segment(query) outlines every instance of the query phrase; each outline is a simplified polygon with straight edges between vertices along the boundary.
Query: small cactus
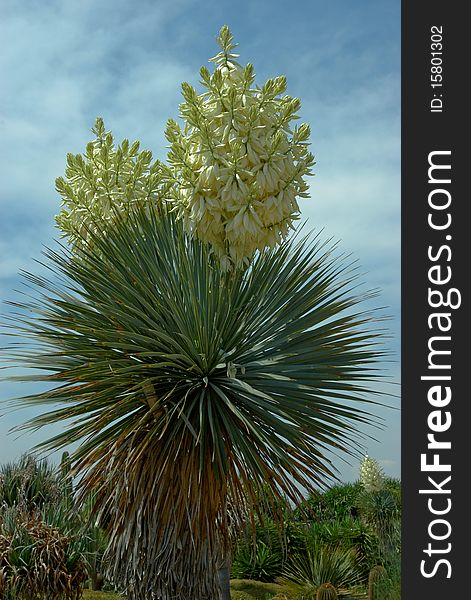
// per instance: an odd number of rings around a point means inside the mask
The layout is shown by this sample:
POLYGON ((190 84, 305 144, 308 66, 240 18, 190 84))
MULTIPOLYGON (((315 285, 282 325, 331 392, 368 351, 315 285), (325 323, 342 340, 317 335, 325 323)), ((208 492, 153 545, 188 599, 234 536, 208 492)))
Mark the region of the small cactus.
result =
POLYGON ((330 583, 322 583, 317 590, 316 596, 316 600, 338 600, 338 596, 336 588, 330 583))
POLYGON ((382 565, 377 565, 370 570, 368 581, 368 600, 380 600, 379 596, 379 592, 378 585, 384 579, 386 575, 386 570, 382 565))

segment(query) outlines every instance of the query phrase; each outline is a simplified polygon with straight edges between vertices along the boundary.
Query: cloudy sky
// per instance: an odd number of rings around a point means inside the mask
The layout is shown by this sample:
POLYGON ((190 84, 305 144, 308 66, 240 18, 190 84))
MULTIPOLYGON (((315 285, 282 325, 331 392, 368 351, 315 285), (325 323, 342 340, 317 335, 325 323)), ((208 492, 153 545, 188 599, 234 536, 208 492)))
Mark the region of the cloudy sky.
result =
MULTIPOLYGON (((391 362, 385 365, 390 382, 383 391, 398 394, 399 371, 400 247, 400 0, 324 0, 219 2, 178 0, 2 0, 0 81, 0 300, 13 299, 20 284, 19 269, 37 272, 42 245, 51 246, 58 237, 53 218, 61 206, 53 185, 56 177, 64 172, 66 152, 80 153, 91 138, 90 129, 99 114, 118 139, 138 139, 159 158, 165 159, 166 144, 163 132, 167 117, 177 118, 181 81, 198 84, 198 71, 217 50, 215 38, 222 24, 228 24, 239 44, 240 63, 253 62, 259 83, 280 73, 288 77, 288 93, 302 100, 301 118, 312 127, 312 149, 317 162, 311 184, 311 198, 302 202, 303 213, 311 228, 324 228, 325 234, 341 240, 341 248, 359 260, 368 287, 382 289, 379 301, 389 312, 391 362)), ((386 425, 382 431, 368 431, 379 440, 366 443, 366 451, 380 461, 389 475, 400 476, 400 447, 399 410, 380 409, 386 425)), ((0 416, 0 464, 19 455, 49 433, 44 431, 20 437, 7 434, 9 429, 32 414, 25 410, 0 416)), ((38 387, 0 382, 0 401, 38 387)), ((336 460, 343 480, 356 479, 359 463, 345 464, 336 460)), ((384 399, 398 407, 398 400, 384 399)))

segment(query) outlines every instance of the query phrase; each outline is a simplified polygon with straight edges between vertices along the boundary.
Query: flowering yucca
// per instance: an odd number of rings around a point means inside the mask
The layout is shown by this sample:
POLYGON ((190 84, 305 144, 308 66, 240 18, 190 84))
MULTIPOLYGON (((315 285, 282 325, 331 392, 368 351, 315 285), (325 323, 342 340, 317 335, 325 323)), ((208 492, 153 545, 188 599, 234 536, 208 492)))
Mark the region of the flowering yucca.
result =
POLYGON ((162 173, 165 168, 159 161, 152 162, 152 153, 147 150, 139 152, 139 140, 131 144, 126 138, 116 149, 111 132, 107 132, 102 119, 98 118, 92 131, 97 138, 88 143, 85 154, 67 154, 66 178, 60 177, 56 179, 56 188, 63 199, 63 208, 56 218, 57 225, 73 244, 83 244, 90 236, 90 232, 99 230, 104 233, 108 225, 115 220, 117 214, 126 214, 142 205, 150 203, 159 204, 165 194, 165 188, 162 183, 162 173))
POLYGON ((315 161, 308 151, 309 126, 292 127, 300 101, 285 95, 286 79, 280 76, 256 88, 251 64, 243 68, 235 61, 233 37, 227 27, 222 27, 218 40, 222 50, 213 60, 216 71, 200 70, 207 91, 201 95, 184 83, 183 130, 173 121, 168 123, 169 167, 152 160, 151 154, 125 141, 118 148, 100 118, 84 155, 69 155, 66 176, 56 181, 65 205, 56 221, 73 246, 46 252, 51 279, 26 274, 37 295, 17 303, 8 324, 13 335, 25 337, 23 347, 13 344, 9 359, 36 370, 23 376, 25 381, 49 382, 50 386, 21 399, 24 406, 50 407, 22 427, 34 429, 56 423, 68 423, 62 432, 41 444, 43 450, 58 450, 77 444, 69 460, 83 499, 93 494, 93 516, 109 530, 110 579, 118 583, 129 600, 219 599, 229 588, 230 527, 280 501, 302 505, 302 490, 321 485, 335 477, 328 450, 356 453, 357 425, 371 422, 368 393, 380 355, 375 313, 361 307, 371 293, 358 293, 355 271, 320 236, 285 239, 299 213, 297 198, 307 196, 306 177, 315 161), (250 269, 230 268, 250 264, 250 269))
POLYGON ((384 475, 382 470, 378 463, 375 459, 365 455, 360 466, 360 481, 366 492, 377 492, 383 489, 384 485, 384 475))
POLYGON ((210 243, 224 265, 248 263, 255 251, 274 246, 285 238, 294 220, 299 217, 298 197, 307 197, 308 185, 303 177, 310 174, 314 159, 308 151, 309 125, 291 126, 291 122, 299 118, 296 114, 300 107, 300 100, 282 94, 286 91, 286 78, 282 76, 269 80, 260 88, 254 85, 255 74, 251 63, 242 68, 235 60, 233 37, 228 27, 224 25, 217 39, 222 51, 210 60, 217 65, 212 75, 205 66, 201 68, 201 82, 207 91, 200 95, 186 82, 182 86, 185 102, 179 107, 185 123, 183 131, 174 120, 169 120, 166 135, 170 143, 169 160, 173 173, 173 200, 184 219, 186 227, 202 240, 210 243))

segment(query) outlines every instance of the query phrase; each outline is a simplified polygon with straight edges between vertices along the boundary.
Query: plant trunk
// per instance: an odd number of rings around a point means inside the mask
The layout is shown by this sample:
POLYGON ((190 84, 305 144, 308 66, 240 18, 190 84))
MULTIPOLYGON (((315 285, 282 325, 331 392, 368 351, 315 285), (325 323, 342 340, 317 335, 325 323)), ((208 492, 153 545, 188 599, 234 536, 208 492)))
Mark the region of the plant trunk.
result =
POLYGON ((219 570, 218 573, 219 582, 221 594, 221 600, 231 600, 230 591, 230 565, 228 559, 219 570))
POLYGON ((100 573, 94 573, 90 575, 91 585, 92 592, 93 591, 101 591, 103 587, 104 583, 104 578, 102 574, 100 573))

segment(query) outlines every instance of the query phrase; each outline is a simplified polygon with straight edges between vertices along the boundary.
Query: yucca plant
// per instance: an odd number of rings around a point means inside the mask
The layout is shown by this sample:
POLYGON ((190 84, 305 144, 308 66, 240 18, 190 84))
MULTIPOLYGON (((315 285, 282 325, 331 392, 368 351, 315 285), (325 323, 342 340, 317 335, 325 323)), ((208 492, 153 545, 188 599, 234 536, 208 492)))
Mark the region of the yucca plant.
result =
POLYGON ((30 510, 43 507, 48 504, 60 502, 63 495, 63 488, 61 478, 57 473, 55 467, 45 459, 41 460, 31 454, 25 454, 16 461, 0 465, 0 506, 16 506, 20 505, 24 508, 30 510))
POLYGON ((283 556, 279 548, 273 548, 261 539, 257 539, 254 545, 247 542, 239 545, 235 554, 232 566, 232 577, 239 579, 243 579, 256 580, 264 582, 273 582, 277 577, 281 575, 282 561, 283 556))
POLYGON ((290 558, 284 569, 284 577, 290 581, 298 583, 307 594, 314 596, 319 586, 327 582, 333 585, 337 590, 345 592, 359 584, 359 561, 357 553, 352 549, 339 546, 331 546, 317 541, 310 544, 304 553, 290 558))
POLYGON ((15 506, 4 509, 0 514, 0 597, 9 600, 29 600, 33 598, 39 600, 78 600, 81 596, 86 575, 78 535, 68 535, 46 521, 43 512, 39 510, 31 512, 15 506))
POLYGON ((232 36, 227 27, 221 30, 215 73, 200 71, 207 91, 201 97, 185 83, 182 116, 187 122, 183 131, 169 122, 170 165, 167 169, 126 141, 116 150, 100 119, 85 157, 69 155, 66 179, 56 181, 66 207, 57 221, 73 246, 45 252, 51 277, 26 276, 39 293, 38 299, 16 304, 19 314, 12 316, 13 333, 26 335, 27 347, 12 356, 40 372, 30 379, 52 383, 51 389, 21 399, 28 406, 63 404, 27 423, 28 428, 67 421, 68 428, 40 446, 51 450, 79 443, 71 458, 83 498, 94 493, 94 514, 108 529, 112 577, 123 587, 129 599, 218 598, 218 572, 229 551, 229 506, 232 521, 284 499, 301 503, 301 490, 334 478, 330 451, 357 453, 357 425, 371 422, 369 387, 377 375, 375 363, 379 356, 376 317, 362 303, 373 295, 359 292, 356 270, 320 235, 286 238, 300 210, 295 198, 307 196, 305 179, 314 161, 307 149, 308 126, 290 127, 300 102, 283 94, 287 80, 278 77, 257 90, 251 65, 243 69, 234 60, 232 36), (167 215, 167 198, 176 211, 167 215))
POLYGON ((377 563, 379 559, 380 549, 380 541, 378 537, 371 529, 371 528, 358 519, 349 518, 336 520, 314 522, 310 524, 305 536, 307 545, 319 542, 325 545, 331 546, 340 546, 346 549, 350 549, 355 551, 357 557, 359 578, 362 582, 367 579, 370 568, 377 563))
POLYGON ((57 384, 52 389, 22 399, 24 403, 34 406, 60 402, 65 406, 34 418, 28 428, 73 419, 67 430, 42 445, 46 448, 61 448, 78 441, 83 442, 71 456, 77 472, 85 474, 80 484, 83 493, 96 492, 96 512, 108 523, 111 546, 123 583, 137 599, 159 588, 160 595, 201 585, 201 594, 209 594, 216 584, 207 574, 219 559, 226 532, 227 497, 253 507, 268 483, 273 494, 301 500, 296 483, 307 487, 334 475, 328 455, 329 448, 354 453, 355 424, 370 421, 367 403, 364 410, 357 403, 366 402, 365 385, 374 375, 372 363, 377 355, 375 334, 367 331, 373 315, 353 308, 365 297, 352 292, 356 278, 319 238, 295 240, 259 255, 247 271, 222 272, 208 256, 207 246, 186 236, 174 217, 147 210, 118 221, 106 240, 90 233, 91 248, 73 256, 65 249, 47 252, 50 267, 62 277, 57 280, 28 276, 40 292, 39 302, 18 304, 13 326, 29 338, 29 346, 18 357, 41 372, 32 378, 57 384))
POLYGON ((382 490, 370 492, 365 492, 360 496, 359 501, 360 514, 362 519, 375 533, 378 537, 380 544, 381 553, 386 555, 393 551, 400 536, 400 511, 395 497, 387 488, 382 490))

